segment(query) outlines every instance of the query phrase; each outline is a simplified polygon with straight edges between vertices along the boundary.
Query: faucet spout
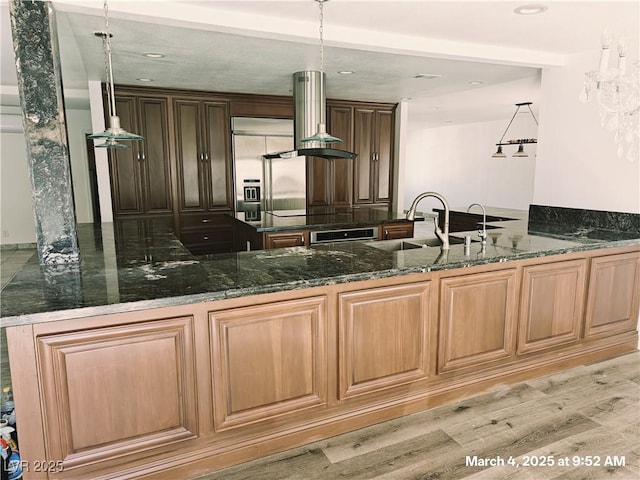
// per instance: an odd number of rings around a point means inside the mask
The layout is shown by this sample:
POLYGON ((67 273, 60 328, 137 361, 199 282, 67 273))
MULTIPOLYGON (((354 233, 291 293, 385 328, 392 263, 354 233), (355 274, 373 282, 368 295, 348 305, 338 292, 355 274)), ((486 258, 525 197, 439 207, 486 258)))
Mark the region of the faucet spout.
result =
POLYGON ((450 213, 449 205, 445 197, 438 193, 428 191, 430 192, 424 192, 418 195, 413 201, 406 215, 406 219, 411 221, 415 220, 415 216, 418 204, 423 199, 427 197, 433 197, 439 200, 443 204, 444 210, 444 216, 443 229, 440 229, 436 220, 435 235, 441 240, 442 244, 441 248, 444 250, 449 250, 449 219, 450 213))
POLYGON ((487 236, 486 229, 486 210, 484 206, 478 203, 471 203, 467 209, 467 213, 468 212, 472 209, 471 208, 475 206, 479 206, 482 210, 483 217, 482 226, 482 230, 478 230, 478 235, 481 239, 483 245, 485 245, 487 236))

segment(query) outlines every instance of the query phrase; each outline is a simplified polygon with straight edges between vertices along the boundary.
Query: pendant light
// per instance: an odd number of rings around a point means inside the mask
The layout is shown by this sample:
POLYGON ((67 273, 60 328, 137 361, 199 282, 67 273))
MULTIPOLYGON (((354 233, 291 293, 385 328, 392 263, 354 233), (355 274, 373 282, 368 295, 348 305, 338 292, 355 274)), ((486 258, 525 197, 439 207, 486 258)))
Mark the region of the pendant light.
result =
MULTIPOLYGON (((300 140, 301 143, 316 142, 334 143, 343 142, 343 140, 327 133, 325 123, 318 123, 316 132, 313 136, 306 137, 300 140)), ((320 63, 321 81, 324 82, 325 73, 324 72, 324 54, 323 31, 323 26, 324 18, 323 11, 324 3, 330 0, 315 0, 319 6, 319 18, 320 24, 319 28, 320 50, 320 63)))
POLYGON ((503 152, 502 147, 508 145, 518 145, 518 150, 511 156, 516 157, 528 157, 528 154, 524 150, 524 144, 537 143, 537 138, 525 138, 513 140, 509 140, 506 142, 502 142, 512 124, 521 107, 526 106, 528 109, 537 127, 538 126, 538 122, 530 106, 533 102, 523 102, 515 104, 516 110, 502 136, 497 144, 498 149, 492 156, 492 158, 506 158, 506 154, 503 152))
POLYGON ((95 147, 110 148, 128 148, 127 146, 117 142, 117 140, 142 140, 143 136, 128 132, 120 127, 120 120, 116 112, 111 49, 111 38, 113 35, 109 33, 108 10, 107 0, 104 0, 105 27, 105 31, 93 33, 98 37, 102 38, 105 63, 105 69, 107 77, 107 96, 109 112, 109 128, 102 132, 90 135, 88 138, 93 139, 106 139, 105 143, 97 145, 95 147))

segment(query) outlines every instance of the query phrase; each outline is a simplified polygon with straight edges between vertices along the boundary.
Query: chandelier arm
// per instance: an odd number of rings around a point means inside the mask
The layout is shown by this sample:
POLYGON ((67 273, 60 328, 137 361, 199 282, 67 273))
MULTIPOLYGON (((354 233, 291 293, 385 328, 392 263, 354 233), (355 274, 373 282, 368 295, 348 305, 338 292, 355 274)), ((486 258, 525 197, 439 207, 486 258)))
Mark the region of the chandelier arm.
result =
POLYGON ((530 106, 531 105, 527 105, 528 108, 537 126, 539 126, 538 122, 530 106))
POLYGON ((518 105, 515 112, 507 126, 501 138, 500 139, 499 144, 502 144, 502 142, 511 125, 517 114, 520 108, 520 105, 518 105))

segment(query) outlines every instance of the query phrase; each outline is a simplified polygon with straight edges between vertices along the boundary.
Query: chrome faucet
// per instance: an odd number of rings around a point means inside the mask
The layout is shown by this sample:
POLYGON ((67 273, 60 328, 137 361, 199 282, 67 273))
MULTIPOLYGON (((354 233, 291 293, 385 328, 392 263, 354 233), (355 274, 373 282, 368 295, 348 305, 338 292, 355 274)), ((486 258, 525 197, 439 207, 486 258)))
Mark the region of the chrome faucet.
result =
POLYGON ((481 239, 483 245, 486 245, 487 234, 486 229, 486 211, 484 206, 478 203, 472 203, 467 209, 467 214, 471 209, 471 208, 475 206, 479 206, 482 210, 483 214, 482 228, 483 229, 478 231, 478 235, 481 239))
POLYGON ((434 192, 425 192, 420 194, 415 198, 406 215, 406 219, 411 221, 415 220, 416 210, 419 202, 426 197, 433 197, 441 201, 444 207, 444 222, 443 227, 444 231, 440 229, 437 218, 434 218, 435 230, 435 235, 439 238, 442 243, 441 249, 445 250, 449 250, 449 205, 446 199, 441 194, 434 192))

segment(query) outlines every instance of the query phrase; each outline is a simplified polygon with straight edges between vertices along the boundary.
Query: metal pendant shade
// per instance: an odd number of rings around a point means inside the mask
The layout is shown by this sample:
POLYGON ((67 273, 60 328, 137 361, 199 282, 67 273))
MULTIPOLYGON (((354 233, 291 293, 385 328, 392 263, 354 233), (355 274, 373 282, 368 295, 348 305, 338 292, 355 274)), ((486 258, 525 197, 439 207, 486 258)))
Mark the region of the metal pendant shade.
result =
MULTIPOLYGON (((310 136, 301 139, 300 142, 303 143, 319 142, 328 143, 341 143, 343 140, 327 133, 325 123, 318 123, 316 133, 310 136)), ((320 75, 324 81, 324 50, 323 33, 324 15, 323 11, 324 3, 329 0, 315 0, 319 5, 319 22, 320 58, 320 75)))
POLYGON ((127 131, 121 127, 119 118, 116 111, 111 50, 111 40, 112 34, 109 33, 108 26, 108 8, 107 1, 105 0, 104 4, 105 20, 105 32, 95 32, 94 34, 103 39, 103 47, 105 62, 105 67, 107 78, 107 91, 109 114, 109 128, 102 132, 89 135, 88 138, 93 139, 105 139, 107 142, 94 146, 102 148, 128 148, 128 146, 118 143, 117 140, 143 140, 144 137, 127 131))
POLYGON ((502 149, 502 145, 498 145, 498 148, 496 152, 492 156, 492 158, 506 158, 506 154, 503 153, 502 149))
POLYGON ((513 157, 528 157, 528 154, 524 151, 524 147, 523 144, 520 144, 517 151, 513 154, 513 157))

